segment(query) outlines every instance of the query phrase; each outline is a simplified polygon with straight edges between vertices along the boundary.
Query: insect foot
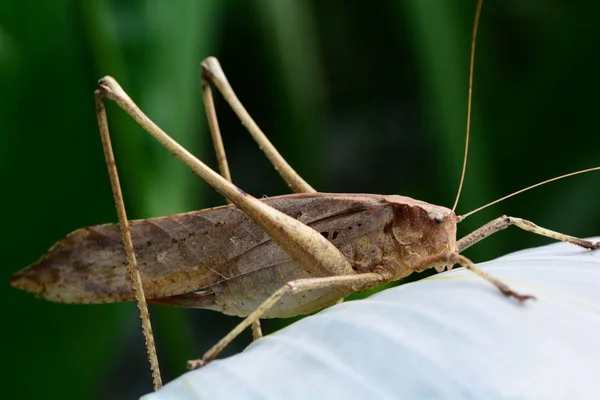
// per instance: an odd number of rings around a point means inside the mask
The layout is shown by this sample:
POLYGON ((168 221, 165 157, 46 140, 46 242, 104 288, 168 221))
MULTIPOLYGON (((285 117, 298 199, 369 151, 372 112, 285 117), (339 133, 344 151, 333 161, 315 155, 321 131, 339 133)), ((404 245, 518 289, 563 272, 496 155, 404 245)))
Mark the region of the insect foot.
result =
POLYGON ((509 297, 513 297, 521 303, 527 300, 537 300, 536 296, 530 295, 526 295, 518 294, 520 293, 514 291, 509 287, 501 282, 498 282, 497 288, 505 295, 509 297))
POLYGON ((198 359, 196 360, 191 360, 187 362, 187 366, 188 370, 193 370, 198 369, 206 365, 208 363, 202 359, 198 359))
POLYGON ((500 292, 508 297, 512 297, 521 303, 527 300, 536 300, 535 296, 521 294, 513 290, 503 282, 475 266, 473 262, 459 253, 454 252, 446 253, 446 262, 451 263, 458 264, 471 271, 495 286, 500 292))

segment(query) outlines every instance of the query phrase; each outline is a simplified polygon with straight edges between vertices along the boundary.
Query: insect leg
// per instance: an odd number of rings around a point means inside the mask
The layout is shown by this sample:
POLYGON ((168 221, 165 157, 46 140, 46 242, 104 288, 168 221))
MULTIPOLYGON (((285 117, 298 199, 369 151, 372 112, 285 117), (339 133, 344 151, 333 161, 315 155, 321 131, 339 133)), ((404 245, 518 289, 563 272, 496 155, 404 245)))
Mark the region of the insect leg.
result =
POLYGON ((489 282, 501 291, 505 295, 509 297, 513 297, 521 302, 530 299, 535 299, 535 297, 530 295, 523 295, 513 290, 503 282, 477 267, 473 262, 464 256, 456 252, 449 252, 423 258, 415 269, 415 271, 421 271, 425 269, 452 264, 458 264, 469 270, 489 282))
POLYGON ((270 308, 279 301, 281 297, 287 294, 293 294, 308 290, 318 289, 341 285, 346 286, 350 286, 355 291, 360 291, 388 281, 391 277, 376 273, 365 273, 352 275, 317 278, 301 279, 289 282, 283 286, 268 298, 229 333, 203 355, 202 359, 188 361, 188 369, 194 369, 199 368, 212 360, 234 339, 255 320, 259 318, 270 308))
MULTIPOLYGON (((311 271, 327 275, 349 275, 354 273, 350 263, 336 247, 311 228, 296 220, 276 210, 242 191, 226 179, 220 176, 177 143, 148 118, 129 97, 115 80, 110 77, 105 77, 100 81, 98 95, 113 100, 149 133, 189 167, 193 171, 229 200, 235 204, 251 218, 279 245, 294 259, 298 261, 311 271)), ((274 165, 278 165, 287 172, 286 176, 300 178, 291 186, 296 190, 314 191, 291 168, 262 134, 264 141, 259 143, 266 148, 272 149, 266 154, 275 157, 274 165)), ((248 115, 251 122, 261 134, 260 130, 248 115)), ((254 335, 258 335, 259 331, 255 326, 254 335)), ((208 117, 211 118, 211 110, 208 117)))
POLYGON ((211 80, 240 119, 242 123, 246 128, 278 172, 294 192, 316 192, 308 183, 304 181, 278 152, 243 106, 230 85, 217 59, 213 57, 209 57, 202 62, 202 74, 203 80, 211 80))
MULTIPOLYGON (((203 95, 203 101, 207 117, 209 127, 215 151, 220 173, 224 178, 231 182, 232 180, 228 164, 220 131, 213 98, 209 80, 205 76, 204 70, 201 75, 202 80, 201 84, 203 95)), ((231 203, 228 198, 227 201, 231 203)))
POLYGON ((506 228, 511 225, 517 226, 521 229, 540 235, 549 237, 558 240, 571 243, 587 249, 594 250, 600 248, 600 242, 595 243, 575 237, 564 234, 543 228, 529 221, 524 219, 506 216, 502 216, 489 222, 461 239, 457 243, 459 253, 460 252, 491 235, 506 228))
POLYGON ((310 271, 321 276, 328 276, 351 275, 355 274, 350 263, 336 247, 319 233, 310 227, 291 217, 271 207, 250 195, 228 181, 195 157, 163 131, 141 111, 114 79, 110 77, 106 77, 100 80, 98 93, 103 97, 114 101, 135 120, 149 133, 175 156, 181 160, 196 174, 206 181, 216 190, 231 201, 262 228, 291 258, 299 262, 310 271))
MULTIPOLYGON (((233 183, 230 172, 219 126, 210 83, 203 70, 201 77, 202 81, 201 85, 203 94, 203 99, 209 127, 215 151, 220 173, 226 180, 233 183)), ((252 332, 253 340, 256 340, 262 337, 262 332, 260 324, 260 320, 256 320, 252 325, 252 332)), ((232 203, 229 199, 226 198, 227 203, 232 203)))
POLYGON ((100 133, 107 166, 111 183, 112 190, 120 227, 123 246, 125 250, 130 277, 137 302, 148 358, 150 365, 154 390, 159 390, 162 386, 162 382, 152 329, 150 318, 137 262, 133 246, 129 224, 126 213, 115 160, 112 148, 108 126, 106 111, 100 91, 95 91, 95 101, 96 111, 100 133))

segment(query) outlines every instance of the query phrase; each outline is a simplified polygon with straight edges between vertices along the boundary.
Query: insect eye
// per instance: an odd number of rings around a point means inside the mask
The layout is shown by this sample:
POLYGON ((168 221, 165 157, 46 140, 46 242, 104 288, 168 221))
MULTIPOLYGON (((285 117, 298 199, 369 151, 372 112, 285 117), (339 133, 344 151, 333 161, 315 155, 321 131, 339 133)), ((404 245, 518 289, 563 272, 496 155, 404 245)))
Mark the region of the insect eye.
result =
POLYGON ((437 225, 441 225, 442 223, 442 219, 438 217, 437 217, 433 219, 434 223, 437 225))

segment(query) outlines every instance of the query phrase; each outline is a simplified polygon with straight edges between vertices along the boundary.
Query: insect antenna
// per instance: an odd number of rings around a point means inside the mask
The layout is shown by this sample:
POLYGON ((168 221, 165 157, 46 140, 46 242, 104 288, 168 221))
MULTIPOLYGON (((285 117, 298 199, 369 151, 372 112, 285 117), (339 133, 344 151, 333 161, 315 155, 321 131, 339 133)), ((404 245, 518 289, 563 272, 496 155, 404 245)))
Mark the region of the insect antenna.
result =
POLYGON ((535 184, 514 192, 477 208, 463 215, 457 217, 458 221, 456 222, 461 222, 467 217, 486 208, 490 206, 498 203, 516 195, 545 184, 565 178, 589 172, 595 171, 599 171, 600 167, 595 167, 573 172, 555 177, 535 184))
POLYGON ((456 197, 452 210, 455 211, 459 200, 463 185, 466 170, 468 154, 471 122, 472 94, 474 67, 474 62, 478 27, 482 6, 483 0, 478 0, 475 16, 472 35, 469 72, 468 100, 467 107, 466 135, 462 169, 460 181, 456 197))

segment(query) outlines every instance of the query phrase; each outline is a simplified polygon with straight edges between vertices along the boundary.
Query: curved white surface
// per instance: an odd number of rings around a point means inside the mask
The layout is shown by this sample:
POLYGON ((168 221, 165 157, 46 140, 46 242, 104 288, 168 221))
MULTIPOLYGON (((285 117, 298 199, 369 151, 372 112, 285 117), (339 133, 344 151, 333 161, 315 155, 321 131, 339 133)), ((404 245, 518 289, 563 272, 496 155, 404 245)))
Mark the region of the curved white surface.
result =
POLYGON ((522 292, 535 295, 539 300, 520 305, 504 297, 489 284, 464 269, 455 270, 381 292, 367 299, 339 304, 253 343, 242 354, 212 362, 202 369, 184 374, 155 393, 144 396, 143 400, 253 399, 600 399, 600 251, 588 251, 563 242, 514 253, 479 266, 522 292))

